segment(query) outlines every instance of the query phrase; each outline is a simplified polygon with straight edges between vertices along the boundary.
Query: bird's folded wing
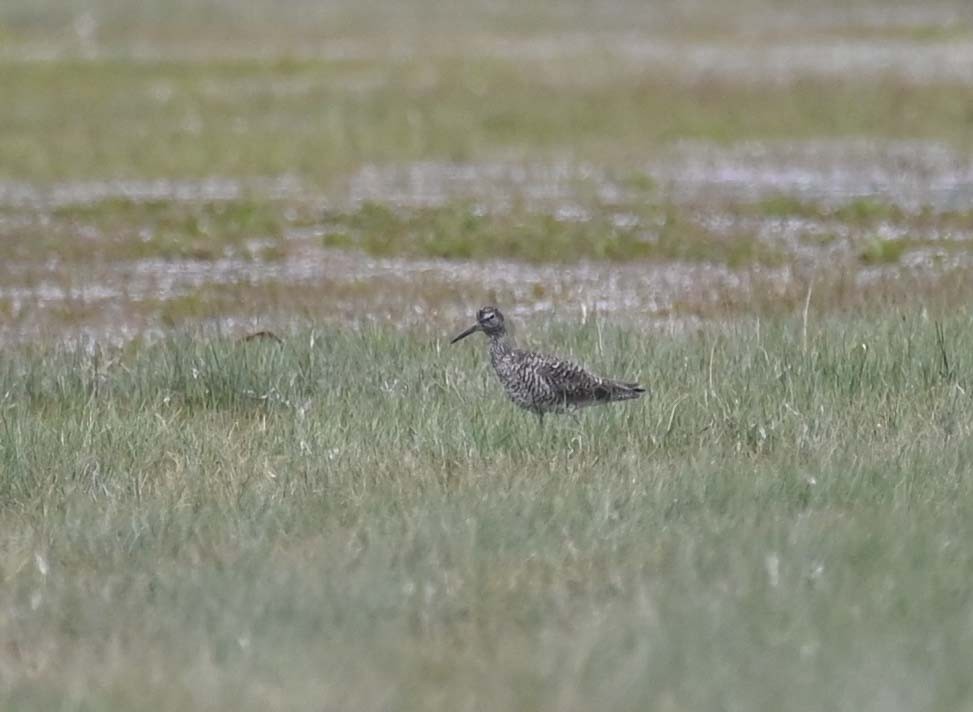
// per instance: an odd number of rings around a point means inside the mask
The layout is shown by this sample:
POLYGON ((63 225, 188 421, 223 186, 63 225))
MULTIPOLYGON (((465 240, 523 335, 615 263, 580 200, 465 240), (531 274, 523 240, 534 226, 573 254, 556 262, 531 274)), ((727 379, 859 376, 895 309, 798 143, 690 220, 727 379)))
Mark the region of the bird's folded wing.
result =
POLYGON ((537 369, 538 374, 544 379, 558 398, 569 404, 582 400, 587 400, 599 397, 597 392, 601 385, 601 381, 581 367, 573 363, 551 358, 547 358, 537 369))

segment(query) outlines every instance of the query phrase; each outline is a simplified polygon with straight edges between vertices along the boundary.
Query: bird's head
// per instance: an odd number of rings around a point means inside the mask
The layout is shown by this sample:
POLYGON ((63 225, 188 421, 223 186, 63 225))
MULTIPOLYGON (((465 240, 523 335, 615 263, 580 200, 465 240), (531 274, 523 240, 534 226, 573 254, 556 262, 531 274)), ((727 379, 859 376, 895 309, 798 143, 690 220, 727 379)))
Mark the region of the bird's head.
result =
POLYGON ((477 331, 481 331, 491 337, 504 335, 506 331, 504 323, 504 318, 500 310, 493 306, 485 306, 477 312, 476 323, 452 339, 450 343, 455 343, 477 331))

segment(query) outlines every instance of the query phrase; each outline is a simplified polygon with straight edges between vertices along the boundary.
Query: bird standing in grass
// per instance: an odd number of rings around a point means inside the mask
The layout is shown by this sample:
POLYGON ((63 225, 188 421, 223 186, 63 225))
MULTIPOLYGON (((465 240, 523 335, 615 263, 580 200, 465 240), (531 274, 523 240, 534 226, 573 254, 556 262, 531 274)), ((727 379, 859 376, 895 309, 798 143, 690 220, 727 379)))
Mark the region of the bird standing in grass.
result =
POLYGON ((544 413, 563 412, 585 406, 639 398, 646 390, 636 383, 625 383, 596 376, 576 364, 548 355, 513 348, 507 340, 503 314, 495 306, 486 306, 478 311, 476 323, 452 339, 450 343, 455 343, 477 331, 481 331, 489 337, 489 351, 492 365, 509 398, 517 405, 536 414, 542 425, 544 413))

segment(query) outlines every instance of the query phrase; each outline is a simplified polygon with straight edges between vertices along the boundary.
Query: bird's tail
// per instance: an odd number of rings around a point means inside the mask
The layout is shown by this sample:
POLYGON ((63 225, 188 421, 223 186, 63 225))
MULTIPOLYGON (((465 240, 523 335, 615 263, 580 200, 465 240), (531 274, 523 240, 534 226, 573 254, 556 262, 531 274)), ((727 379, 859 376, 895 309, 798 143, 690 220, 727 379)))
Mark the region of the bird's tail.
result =
POLYGON ((616 401, 640 398, 647 390, 637 383, 628 383, 612 381, 605 381, 601 390, 599 400, 610 401, 616 401))

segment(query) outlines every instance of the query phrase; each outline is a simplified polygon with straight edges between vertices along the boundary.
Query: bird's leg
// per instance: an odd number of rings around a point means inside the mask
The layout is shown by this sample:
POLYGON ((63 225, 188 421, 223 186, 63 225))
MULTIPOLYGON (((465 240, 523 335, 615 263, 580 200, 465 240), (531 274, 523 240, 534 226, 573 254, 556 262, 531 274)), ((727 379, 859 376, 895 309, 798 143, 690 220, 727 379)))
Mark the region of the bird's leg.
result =
POLYGON ((543 419, 544 413, 538 411, 536 414, 538 418, 538 423, 540 428, 543 429, 543 419))

